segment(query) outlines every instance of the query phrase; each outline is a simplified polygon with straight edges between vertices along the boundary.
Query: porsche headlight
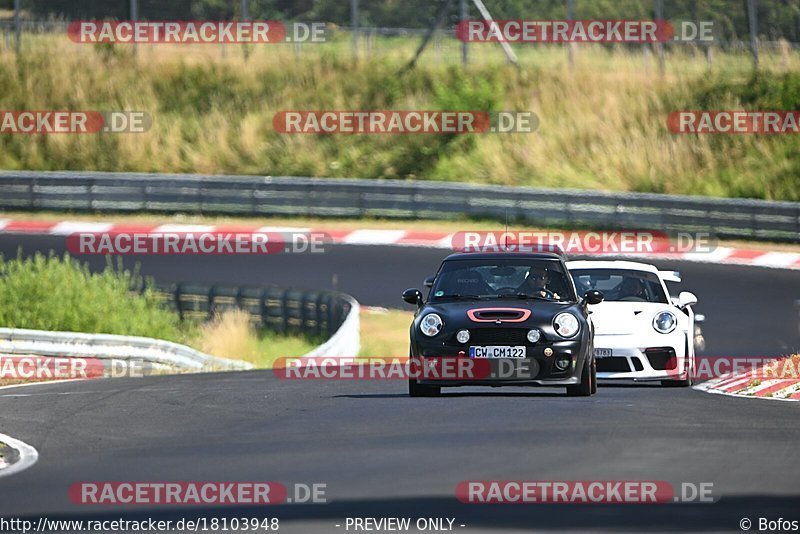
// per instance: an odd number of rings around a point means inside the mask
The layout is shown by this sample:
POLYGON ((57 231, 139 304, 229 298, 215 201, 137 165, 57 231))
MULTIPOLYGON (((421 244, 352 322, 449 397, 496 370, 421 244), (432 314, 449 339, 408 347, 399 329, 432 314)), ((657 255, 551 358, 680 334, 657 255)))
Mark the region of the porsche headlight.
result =
POLYGON ((671 311, 663 311, 656 314, 653 319, 653 327, 658 333, 667 334, 675 330, 677 323, 677 318, 671 311))
POLYGON ((565 338, 570 338, 575 336, 578 332, 580 328, 580 324, 577 318, 573 314, 564 312, 557 315, 554 320, 554 328, 559 335, 565 338))
POLYGON ((442 320, 440 316, 434 313, 430 313, 423 317, 420 323, 420 328, 421 332, 427 336, 432 337, 438 334, 441 330, 443 324, 442 320))

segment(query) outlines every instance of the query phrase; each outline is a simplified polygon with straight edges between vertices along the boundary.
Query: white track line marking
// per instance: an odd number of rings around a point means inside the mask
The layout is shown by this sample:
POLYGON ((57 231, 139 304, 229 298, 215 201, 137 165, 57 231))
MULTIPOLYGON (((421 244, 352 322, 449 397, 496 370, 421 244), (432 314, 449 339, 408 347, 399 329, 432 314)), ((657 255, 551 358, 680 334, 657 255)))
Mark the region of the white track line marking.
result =
POLYGON ((341 242, 348 244, 370 244, 374 245, 395 244, 408 233, 404 230, 371 230, 365 229, 363 230, 356 230, 347 235, 341 242))
POLYGON ((199 225, 177 224, 165 224, 158 226, 151 231, 154 233, 212 233, 216 230, 217 226, 211 225, 199 225))
POLYGON ((293 227, 271 226, 265 226, 254 230, 254 233, 289 233, 306 234, 310 233, 313 229, 306 227, 293 227))
POLYGON ((82 221, 65 221, 57 224, 50 229, 49 233, 53 235, 70 235, 76 233, 101 233, 110 231, 115 226, 111 223, 92 222, 82 221))
POLYGON ((752 264, 759 265, 777 267, 784 267, 792 265, 800 259, 800 254, 796 253, 778 252, 768 252, 752 260, 752 264))
POLYGON ((4 434, 0 434, 0 441, 18 451, 19 455, 18 461, 4 468, 0 469, 0 477, 12 475, 30 467, 38 461, 38 451, 33 447, 23 442, 10 437, 4 434))

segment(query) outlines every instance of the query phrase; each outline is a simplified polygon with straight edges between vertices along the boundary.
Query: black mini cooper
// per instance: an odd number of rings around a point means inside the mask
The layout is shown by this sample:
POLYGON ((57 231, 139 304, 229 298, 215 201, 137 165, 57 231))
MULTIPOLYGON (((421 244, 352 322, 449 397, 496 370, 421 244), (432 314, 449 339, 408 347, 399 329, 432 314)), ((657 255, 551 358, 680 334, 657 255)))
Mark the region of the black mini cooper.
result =
POLYGON ((436 275, 424 281, 430 289, 427 302, 419 289, 408 289, 402 294, 405 301, 418 307, 410 331, 410 357, 414 371, 409 377, 409 393, 411 397, 439 395, 443 386, 565 386, 569 396, 588 396, 596 392, 596 369, 593 352, 593 328, 586 305, 602 302, 603 294, 593 290, 579 297, 561 255, 553 252, 493 252, 489 253, 459 253, 448 256, 442 263, 436 275))

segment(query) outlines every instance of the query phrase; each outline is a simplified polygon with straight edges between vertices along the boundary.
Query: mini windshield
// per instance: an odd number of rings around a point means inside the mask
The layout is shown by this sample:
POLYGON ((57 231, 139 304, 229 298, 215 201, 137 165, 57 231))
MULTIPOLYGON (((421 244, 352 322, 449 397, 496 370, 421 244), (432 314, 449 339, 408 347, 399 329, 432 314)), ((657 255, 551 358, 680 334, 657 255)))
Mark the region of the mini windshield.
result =
POLYGON ((605 301, 669 303, 657 274, 651 272, 634 270, 600 269, 576 269, 570 271, 578 293, 582 294, 586 291, 594 289, 601 291, 604 295, 605 301))
POLYGON ((509 259, 475 260, 452 260, 444 262, 438 274, 430 295, 430 300, 465 299, 495 299, 499 298, 518 299, 536 299, 560 302, 576 301, 574 292, 561 262, 557 260, 522 258, 509 259))

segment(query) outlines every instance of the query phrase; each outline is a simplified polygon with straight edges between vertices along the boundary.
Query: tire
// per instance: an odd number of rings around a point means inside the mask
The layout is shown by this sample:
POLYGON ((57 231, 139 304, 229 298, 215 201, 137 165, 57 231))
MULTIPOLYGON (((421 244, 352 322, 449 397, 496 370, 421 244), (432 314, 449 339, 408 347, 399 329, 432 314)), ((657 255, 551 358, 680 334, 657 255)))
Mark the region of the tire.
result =
POLYGON ((593 385, 595 381, 594 371, 596 369, 593 363, 595 358, 592 358, 592 362, 587 360, 583 368, 581 375, 581 380, 579 384, 572 386, 567 386, 567 395, 572 396, 589 397, 593 392, 593 385))
POLYGON ((409 379, 409 397, 438 397, 441 393, 441 386, 422 385, 417 382, 416 379, 409 379))
POLYGON ((696 363, 695 362, 695 357, 693 357, 688 361, 687 370, 687 377, 682 380, 662 380, 661 385, 665 387, 689 387, 693 385, 693 377, 696 363))
POLYGON ((592 357, 592 362, 591 385, 591 393, 596 395, 597 391, 597 377, 596 360, 592 357))

